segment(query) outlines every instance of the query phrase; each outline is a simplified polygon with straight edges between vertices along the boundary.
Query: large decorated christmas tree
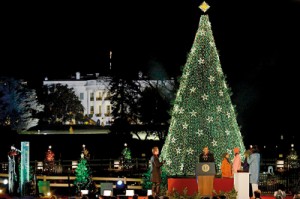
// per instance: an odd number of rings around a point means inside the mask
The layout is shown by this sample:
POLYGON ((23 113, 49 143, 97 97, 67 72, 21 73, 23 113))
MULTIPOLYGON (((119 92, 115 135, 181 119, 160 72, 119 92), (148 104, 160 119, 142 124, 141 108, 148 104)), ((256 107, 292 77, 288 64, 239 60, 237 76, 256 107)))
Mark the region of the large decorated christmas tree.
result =
POLYGON ((204 13, 201 17, 196 35, 185 65, 183 69, 179 87, 175 100, 168 135, 162 149, 161 156, 166 162, 165 167, 168 175, 195 175, 195 165, 199 160, 199 156, 204 146, 208 146, 210 150, 214 154, 217 166, 220 169, 221 157, 224 152, 228 152, 233 155, 233 148, 239 147, 242 155, 245 150, 242 136, 237 122, 235 109, 231 101, 231 93, 222 70, 208 15, 204 12, 210 7, 204 2, 199 6, 204 13))

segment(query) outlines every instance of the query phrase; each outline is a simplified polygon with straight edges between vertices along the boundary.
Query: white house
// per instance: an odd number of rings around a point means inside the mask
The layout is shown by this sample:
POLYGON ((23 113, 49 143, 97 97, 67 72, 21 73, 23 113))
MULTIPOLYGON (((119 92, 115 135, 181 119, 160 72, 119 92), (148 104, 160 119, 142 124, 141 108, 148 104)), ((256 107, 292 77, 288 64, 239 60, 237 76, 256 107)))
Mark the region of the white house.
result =
MULTIPOLYGON (((110 101, 108 98, 110 96, 109 89, 109 85, 112 77, 106 76, 99 76, 99 73, 92 74, 88 74, 85 76, 81 76, 80 72, 77 72, 75 77, 71 77, 70 79, 62 80, 49 80, 47 78, 43 81, 43 85, 50 85, 57 84, 66 85, 70 88, 73 88, 75 93, 78 97, 82 104, 84 108, 84 115, 88 115, 89 117, 100 125, 110 125, 113 120, 111 113, 112 109, 110 101)), ((140 72, 138 81, 141 86, 141 90, 150 85, 157 85, 163 89, 167 92, 172 92, 172 89, 174 89, 174 79, 168 80, 150 80, 142 79, 142 75, 140 72)))

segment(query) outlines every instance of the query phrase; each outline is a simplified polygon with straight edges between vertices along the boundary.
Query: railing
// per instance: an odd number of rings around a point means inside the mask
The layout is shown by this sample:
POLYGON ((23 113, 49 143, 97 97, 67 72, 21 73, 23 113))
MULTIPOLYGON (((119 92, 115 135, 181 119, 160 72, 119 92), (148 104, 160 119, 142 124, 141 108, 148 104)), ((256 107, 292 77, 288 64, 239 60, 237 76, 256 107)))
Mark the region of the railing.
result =
MULTIPOLYGON (((142 175, 147 171, 149 164, 148 160, 144 159, 133 159, 129 167, 125 168, 122 161, 114 159, 106 159, 102 160, 90 160, 90 166, 93 172, 93 176, 108 176, 106 177, 93 177, 93 179, 99 188, 102 181, 103 182, 111 182, 115 185, 118 180, 123 180, 127 184, 129 189, 142 189, 142 175)), ((295 190, 300 188, 300 160, 287 161, 279 162, 275 160, 262 159, 261 164, 261 169, 259 187, 264 194, 272 194, 282 185, 286 188, 287 192, 294 192, 295 190)), ((55 163, 56 169, 50 172, 38 169, 38 164, 43 161, 34 161, 29 164, 34 168, 35 168, 37 180, 45 180, 51 182, 50 186, 55 187, 65 187, 72 186, 75 176, 74 172, 76 166, 72 160, 56 161, 55 163), (61 172, 56 172, 59 164, 61 167, 61 172)), ((7 162, 1 163, 0 172, 0 178, 7 177, 7 162)))
MULTIPOLYGON (((133 158, 131 161, 125 164, 121 159, 93 159, 89 160, 89 165, 94 175, 100 175, 110 173, 110 176, 115 176, 113 175, 119 176, 123 173, 128 173, 134 176, 138 176, 147 171, 149 164, 149 160, 145 158, 133 158)), ((51 163, 51 169, 49 169, 49 162, 35 160, 30 162, 30 167, 34 170, 37 175, 47 175, 52 174, 67 175, 69 172, 73 174, 78 164, 78 160, 65 160, 55 161, 51 163)), ((7 173, 8 169, 8 162, 0 162, 0 173, 7 173)))
POLYGON ((289 160, 289 159, 282 160, 268 159, 263 159, 261 162, 261 170, 259 182, 259 187, 262 191, 263 193, 272 194, 281 187, 283 186, 288 193, 293 193, 297 188, 299 191, 300 181, 300 159, 289 160))

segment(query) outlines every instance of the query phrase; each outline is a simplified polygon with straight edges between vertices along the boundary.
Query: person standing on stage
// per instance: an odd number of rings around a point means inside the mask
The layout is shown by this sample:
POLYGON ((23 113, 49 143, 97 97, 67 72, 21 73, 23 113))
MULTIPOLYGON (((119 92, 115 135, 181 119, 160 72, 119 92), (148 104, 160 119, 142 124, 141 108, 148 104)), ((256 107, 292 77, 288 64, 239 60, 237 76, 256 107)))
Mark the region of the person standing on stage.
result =
POLYGON ((241 161, 240 150, 238 147, 236 147, 233 149, 234 155, 233 164, 232 168, 233 170, 233 174, 239 172, 237 171, 241 170, 241 163, 242 165, 241 161))
POLYGON ((208 146, 206 146, 203 148, 203 152, 200 154, 199 158, 199 162, 215 162, 214 155, 214 154, 210 152, 208 146))
POLYGON ((249 175, 250 173, 249 181, 252 187, 252 190, 254 196, 254 191, 258 190, 259 177, 260 173, 260 155, 258 147, 255 145, 254 145, 251 150, 251 154, 247 159, 247 161, 249 165, 249 175))
POLYGON ((227 153, 225 153, 222 155, 221 170, 221 174, 222 178, 227 177, 227 178, 231 178, 233 177, 232 170, 232 163, 230 161, 229 157, 230 157, 229 153, 225 152, 227 153))
POLYGON ((161 167, 164 163, 164 161, 160 161, 159 158, 159 148, 157 147, 153 147, 152 150, 152 154, 153 154, 150 160, 151 162, 151 175, 150 179, 152 183, 152 195, 155 197, 159 195, 160 191, 160 185, 162 180, 161 176, 162 172, 161 167))
MULTIPOLYGON (((203 197, 204 196, 212 197, 213 193, 211 192, 213 191, 214 175, 210 175, 208 176, 197 176, 198 190, 199 194, 203 197)), ((203 152, 200 154, 199 158, 199 162, 201 163, 205 162, 209 163, 210 162, 214 163, 215 161, 214 154, 210 152, 208 146, 206 146, 203 148, 203 152)), ((216 164, 215 166, 215 172, 216 170, 216 164)))

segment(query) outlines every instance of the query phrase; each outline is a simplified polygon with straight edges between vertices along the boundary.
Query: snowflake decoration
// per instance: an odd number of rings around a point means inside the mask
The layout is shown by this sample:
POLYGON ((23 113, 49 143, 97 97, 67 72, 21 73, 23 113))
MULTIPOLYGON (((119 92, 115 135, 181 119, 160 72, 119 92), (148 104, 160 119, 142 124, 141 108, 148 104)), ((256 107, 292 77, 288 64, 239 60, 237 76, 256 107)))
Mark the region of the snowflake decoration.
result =
POLYGON ((209 116, 208 117, 206 120, 208 121, 208 123, 214 122, 213 121, 213 117, 209 116))
POLYGON ((197 49, 193 47, 191 50, 191 53, 194 54, 196 50, 197 49))
POLYGON ((209 43, 212 48, 214 46, 214 42, 212 41, 209 42, 209 43))
POLYGON ((181 107, 179 110, 179 114, 183 114, 184 113, 184 109, 181 107))
POLYGON ((208 20, 208 26, 211 27, 211 24, 208 20))
POLYGON ((184 167, 183 163, 181 163, 180 168, 180 169, 182 172, 184 167))
POLYGON ((211 142, 213 146, 217 146, 217 141, 213 139, 213 141, 211 142))
POLYGON ((181 149, 179 147, 176 149, 176 153, 179 154, 181 153, 181 149))
POLYGON ((197 129, 199 130, 195 133, 199 136, 203 135, 203 130, 197 129))
POLYGON ((192 87, 190 90, 191 93, 195 93, 196 89, 195 87, 192 87))
POLYGON ((170 166, 172 162, 171 160, 167 160, 166 163, 169 167, 170 166))
POLYGON ((210 82, 214 82, 215 80, 215 76, 214 78, 211 74, 209 78, 208 78, 210 82))
POLYGON ((228 136, 230 133, 230 131, 226 129, 225 132, 226 135, 228 136))
POLYGON ((227 153, 231 155, 232 154, 232 150, 231 149, 227 149, 227 153))
POLYGON ((203 29, 200 30, 200 35, 203 36, 205 35, 205 30, 203 29))
POLYGON ((217 72, 221 73, 222 71, 221 67, 218 66, 217 68, 217 72))
POLYGON ((171 140, 172 143, 175 143, 176 142, 176 138, 172 137, 171 140))
POLYGON ((174 108, 174 113, 177 113, 178 111, 178 105, 175 105, 174 108))
POLYGON ((220 97, 224 96, 224 93, 221 89, 219 92, 219 96, 222 96, 220 97))
POLYGON ((204 94, 201 96, 201 97, 203 101, 208 100, 208 95, 204 94))
POLYGON ((204 64, 205 62, 206 61, 202 58, 201 57, 198 61, 199 64, 204 64))
POLYGON ((192 148, 189 148, 187 151, 188 154, 191 155, 195 152, 194 151, 192 148))
POLYGON ((186 122, 182 125, 183 129, 187 129, 188 128, 188 124, 186 122))
POLYGON ((192 117, 196 117, 197 112, 193 110, 194 111, 190 112, 192 117))
POLYGON ((231 116, 229 112, 226 113, 226 114, 229 119, 231 116))
POLYGON ((219 104, 217 107, 217 112, 219 112, 219 114, 222 110, 222 108, 219 104))

